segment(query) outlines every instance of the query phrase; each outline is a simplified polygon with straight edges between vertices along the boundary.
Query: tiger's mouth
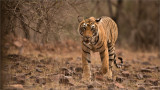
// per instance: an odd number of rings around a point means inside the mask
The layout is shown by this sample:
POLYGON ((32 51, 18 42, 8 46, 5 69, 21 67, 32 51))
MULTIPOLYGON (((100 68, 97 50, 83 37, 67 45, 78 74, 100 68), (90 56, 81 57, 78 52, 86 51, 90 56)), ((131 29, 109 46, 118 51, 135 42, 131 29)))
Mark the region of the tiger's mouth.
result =
POLYGON ((93 37, 89 39, 83 39, 83 42, 86 44, 90 45, 94 45, 95 43, 95 39, 94 41, 93 37))
POLYGON ((84 40, 84 41, 87 45, 90 41, 88 40, 84 40))
POLYGON ((81 37, 83 38, 82 41, 84 43, 87 45, 94 45, 98 42, 99 38, 99 35, 98 35, 91 37, 87 38, 85 37, 81 37))

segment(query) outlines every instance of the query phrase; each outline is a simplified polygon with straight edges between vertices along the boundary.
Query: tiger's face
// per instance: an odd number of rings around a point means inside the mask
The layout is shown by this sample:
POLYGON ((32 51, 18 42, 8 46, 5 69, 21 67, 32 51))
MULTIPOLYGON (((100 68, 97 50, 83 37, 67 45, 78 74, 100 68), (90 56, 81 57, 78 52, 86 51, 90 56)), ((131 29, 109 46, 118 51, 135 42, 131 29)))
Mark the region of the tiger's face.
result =
POLYGON ((82 42, 89 45, 91 44, 94 45, 96 44, 96 42, 98 35, 98 22, 100 21, 96 20, 94 19, 96 18, 91 17, 91 18, 83 20, 81 22, 80 21, 79 32, 82 37, 82 42))

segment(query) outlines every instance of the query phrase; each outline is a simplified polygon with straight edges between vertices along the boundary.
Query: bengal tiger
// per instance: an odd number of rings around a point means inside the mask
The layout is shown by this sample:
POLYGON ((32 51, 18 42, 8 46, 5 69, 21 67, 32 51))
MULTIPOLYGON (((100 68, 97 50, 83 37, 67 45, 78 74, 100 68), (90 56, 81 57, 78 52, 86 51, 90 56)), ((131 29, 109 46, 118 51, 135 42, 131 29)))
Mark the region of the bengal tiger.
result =
POLYGON ((91 51, 95 52, 99 52, 101 59, 102 64, 101 71, 103 75, 106 75, 107 72, 107 77, 110 79, 112 79, 112 71, 113 63, 118 67, 123 66, 122 65, 123 61, 122 62, 122 58, 118 58, 121 60, 121 65, 119 66, 116 63, 116 61, 115 56, 116 58, 115 49, 115 43, 118 37, 118 30, 117 25, 111 18, 106 16, 102 16, 102 17, 97 19, 93 17, 92 17, 85 19, 81 16, 78 16, 79 26, 78 25, 78 30, 82 38, 82 62, 83 74, 82 76, 84 80, 91 80, 91 73, 90 69, 91 59, 90 61, 91 53, 90 53, 91 51))

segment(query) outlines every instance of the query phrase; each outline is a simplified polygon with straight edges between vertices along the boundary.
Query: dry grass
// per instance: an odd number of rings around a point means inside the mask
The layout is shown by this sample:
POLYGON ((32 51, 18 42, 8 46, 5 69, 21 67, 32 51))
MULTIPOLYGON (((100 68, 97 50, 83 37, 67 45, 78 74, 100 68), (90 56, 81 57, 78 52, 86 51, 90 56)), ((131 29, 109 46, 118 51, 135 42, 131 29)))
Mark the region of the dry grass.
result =
POLYGON ((154 87, 158 88, 160 84, 160 72, 159 70, 160 66, 160 62, 156 55, 158 55, 156 53, 152 52, 153 53, 145 52, 134 52, 122 49, 117 49, 116 53, 117 53, 118 56, 122 56, 124 60, 124 65, 121 69, 113 68, 114 72, 113 75, 113 81, 109 81, 103 77, 97 74, 101 66, 100 58, 98 54, 99 53, 92 53, 92 63, 91 68, 93 76, 93 81, 89 84, 90 83, 85 83, 81 80, 82 76, 81 65, 81 50, 79 46, 76 47, 68 46, 73 48, 71 49, 65 49, 68 47, 63 46, 63 44, 59 47, 55 48, 51 45, 48 45, 46 50, 46 46, 39 48, 35 45, 27 45, 31 47, 29 47, 25 44, 23 48, 24 51, 19 55, 19 49, 13 45, 9 46, 9 48, 3 60, 3 66, 4 81, 4 88, 8 88, 8 85, 21 84, 25 90, 31 89, 32 90, 78 90, 83 90, 90 89, 89 85, 91 85, 96 89, 105 90, 110 88, 114 89, 118 89, 123 88, 131 90, 138 89, 139 87, 143 87, 147 89, 150 89, 154 87), (150 68, 148 67, 153 67, 151 72, 142 72, 141 69, 144 68, 150 68), (125 79, 121 82, 120 82, 116 79, 119 75, 125 79), (129 72, 129 76, 123 76, 123 71, 127 71, 129 72), (137 74, 139 74, 143 75, 143 78, 139 79, 137 78, 137 74), (54 50, 51 51, 47 50, 50 48, 54 50), (121 86, 117 85, 117 83, 121 85, 121 86), (81 69, 76 69, 79 68, 81 69))

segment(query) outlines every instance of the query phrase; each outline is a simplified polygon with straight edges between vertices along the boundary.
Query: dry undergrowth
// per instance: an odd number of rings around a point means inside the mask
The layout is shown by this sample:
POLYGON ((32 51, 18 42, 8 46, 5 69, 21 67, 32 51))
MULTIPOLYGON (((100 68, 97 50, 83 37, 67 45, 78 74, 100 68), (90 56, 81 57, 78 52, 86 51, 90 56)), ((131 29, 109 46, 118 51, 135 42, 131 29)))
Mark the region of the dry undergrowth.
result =
POLYGON ((92 53, 92 63, 91 67, 92 73, 92 83, 87 83, 82 81, 82 73, 83 71, 81 67, 81 48, 76 45, 72 46, 73 42, 69 41, 70 45, 64 47, 63 44, 59 44, 56 48, 52 45, 37 46, 30 43, 26 40, 15 40, 9 43, 8 49, 3 59, 3 72, 4 90, 7 89, 11 90, 14 88, 18 88, 26 90, 84 90, 88 89, 105 90, 111 90, 124 89, 128 90, 143 89, 156 89, 156 90, 160 89, 160 61, 155 55, 155 53, 151 53, 133 52, 122 49, 117 49, 116 53, 124 58, 124 66, 120 69, 116 69, 114 66, 113 81, 105 79, 99 72, 101 65, 100 59, 98 53, 92 53), (23 45, 23 49, 19 48, 21 43, 23 45), (28 42, 24 43, 21 42, 28 42))

